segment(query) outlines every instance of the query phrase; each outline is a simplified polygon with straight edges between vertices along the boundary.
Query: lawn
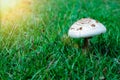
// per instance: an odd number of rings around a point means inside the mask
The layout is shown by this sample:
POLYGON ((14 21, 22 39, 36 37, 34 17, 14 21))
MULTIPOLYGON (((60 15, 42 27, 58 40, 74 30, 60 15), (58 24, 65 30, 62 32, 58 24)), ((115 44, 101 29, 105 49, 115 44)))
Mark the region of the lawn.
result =
POLYGON ((1 10, 0 23, 0 80, 120 80, 120 0, 21 0, 18 5, 13 8, 1 10), (106 34, 99 35, 91 38, 89 47, 89 51, 87 51, 86 55, 83 54, 82 49, 83 43, 83 39, 73 39, 68 36, 68 30, 73 23, 81 18, 85 18, 88 17, 98 20, 106 26, 107 30, 106 34))

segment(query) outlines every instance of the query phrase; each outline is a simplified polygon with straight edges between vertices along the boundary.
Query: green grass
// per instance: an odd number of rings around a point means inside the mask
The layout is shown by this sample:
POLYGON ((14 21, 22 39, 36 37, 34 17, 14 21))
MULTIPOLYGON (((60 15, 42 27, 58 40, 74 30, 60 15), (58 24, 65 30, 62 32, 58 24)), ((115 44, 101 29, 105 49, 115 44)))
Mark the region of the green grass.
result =
POLYGON ((28 15, 22 15, 19 19, 11 21, 12 20, 6 20, 6 24, 1 24, 0 31, 0 80, 28 80, 26 79, 35 80, 60 80, 58 79, 65 80, 100 80, 101 77, 103 77, 107 80, 120 80, 120 1, 118 0, 34 0, 30 6, 28 7, 30 8, 32 12, 28 15), (105 25, 107 29, 107 33, 97 36, 93 37, 90 41, 91 41, 90 49, 85 57, 82 53, 82 51, 83 39, 74 39, 70 38, 67 36, 68 30, 73 23, 83 17, 90 17, 99 21, 105 25))

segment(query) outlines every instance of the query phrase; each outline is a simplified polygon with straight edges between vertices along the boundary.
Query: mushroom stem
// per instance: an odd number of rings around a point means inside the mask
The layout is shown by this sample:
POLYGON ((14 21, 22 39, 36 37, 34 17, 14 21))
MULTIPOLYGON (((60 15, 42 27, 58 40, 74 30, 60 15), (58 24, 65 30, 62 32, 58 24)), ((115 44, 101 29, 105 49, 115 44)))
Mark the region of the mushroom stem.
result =
POLYGON ((85 37, 84 42, 83 49, 82 50, 83 54, 86 54, 88 52, 88 48, 89 42, 90 37, 86 38, 85 37))
POLYGON ((85 38, 84 40, 84 44, 83 49, 87 49, 89 44, 89 38, 85 38))

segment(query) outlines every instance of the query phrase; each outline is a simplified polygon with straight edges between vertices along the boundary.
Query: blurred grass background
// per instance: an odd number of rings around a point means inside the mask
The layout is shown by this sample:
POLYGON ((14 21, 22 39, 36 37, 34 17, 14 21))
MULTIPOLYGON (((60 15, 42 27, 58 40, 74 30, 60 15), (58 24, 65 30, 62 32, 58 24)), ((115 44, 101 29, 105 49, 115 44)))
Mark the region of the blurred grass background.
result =
POLYGON ((59 79, 64 80, 104 80, 102 79, 111 80, 120 80, 120 1, 118 0, 68 0, 33 0, 35 1, 29 0, 21 0, 21 4, 16 7, 17 8, 12 8, 6 12, 1 12, 0 40, 0 80, 24 80, 28 79, 33 80, 55 80, 59 79), (105 25, 107 29, 106 33, 95 37, 91 39, 91 45, 89 46, 90 50, 87 52, 87 56, 82 55, 81 49, 83 44, 83 39, 73 39, 68 37, 67 35, 69 27, 76 21, 85 17, 89 17, 95 19, 99 21, 105 25))

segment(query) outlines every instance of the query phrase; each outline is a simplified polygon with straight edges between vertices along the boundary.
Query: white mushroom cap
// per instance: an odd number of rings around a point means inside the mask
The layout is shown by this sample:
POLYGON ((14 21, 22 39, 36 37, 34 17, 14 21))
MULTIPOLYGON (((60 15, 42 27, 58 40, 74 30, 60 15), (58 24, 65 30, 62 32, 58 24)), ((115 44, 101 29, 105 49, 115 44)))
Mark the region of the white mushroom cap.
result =
POLYGON ((106 31, 106 29, 104 25, 97 21, 93 19, 89 18, 83 18, 79 20, 73 24, 70 28, 68 32, 68 36, 72 37, 73 38, 85 38, 90 37, 101 34, 101 33, 105 33, 106 31))

